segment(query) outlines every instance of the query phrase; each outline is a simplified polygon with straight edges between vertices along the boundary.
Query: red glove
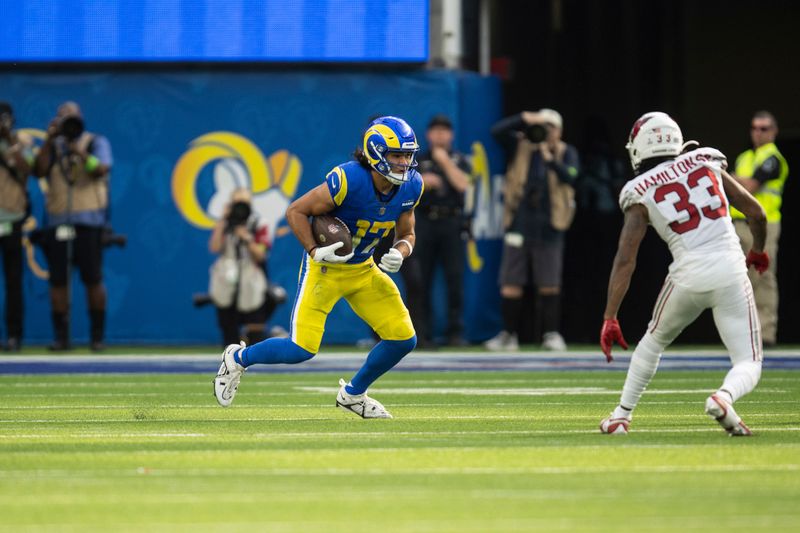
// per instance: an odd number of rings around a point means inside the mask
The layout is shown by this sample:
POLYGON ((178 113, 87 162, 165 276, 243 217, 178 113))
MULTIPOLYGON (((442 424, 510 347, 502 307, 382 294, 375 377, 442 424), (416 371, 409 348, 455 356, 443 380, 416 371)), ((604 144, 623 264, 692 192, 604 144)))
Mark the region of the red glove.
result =
POLYGON ((769 266, 770 260, 767 252, 757 252, 751 249, 748 253, 746 257, 746 266, 748 267, 753 266, 759 274, 763 274, 767 270, 769 266))
POLYGON ((608 319, 604 320, 600 335, 600 342, 601 348, 607 359, 607 363, 613 361, 611 350, 614 342, 618 343, 623 349, 627 349, 628 345, 623 336, 619 323, 617 319, 608 319))

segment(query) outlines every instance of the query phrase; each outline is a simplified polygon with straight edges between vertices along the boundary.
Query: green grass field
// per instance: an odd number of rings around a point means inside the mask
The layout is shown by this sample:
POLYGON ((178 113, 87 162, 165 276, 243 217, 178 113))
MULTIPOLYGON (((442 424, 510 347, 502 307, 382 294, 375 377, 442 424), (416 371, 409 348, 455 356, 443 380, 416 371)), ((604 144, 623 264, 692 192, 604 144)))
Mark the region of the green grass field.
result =
POLYGON ((705 397, 720 383, 724 372, 659 372, 640 405, 629 436, 600 436, 596 426, 617 402, 624 372, 394 372, 384 377, 371 391, 394 415, 396 419, 366 421, 333 407, 338 373, 246 374, 233 408, 218 408, 211 393, 211 375, 138 375, 0 376, 0 530, 121 531, 179 531, 416 532, 733 530, 800 531, 800 414, 800 374, 795 371, 766 371, 758 390, 737 404, 739 413, 757 435, 751 438, 731 439, 702 412, 705 397))

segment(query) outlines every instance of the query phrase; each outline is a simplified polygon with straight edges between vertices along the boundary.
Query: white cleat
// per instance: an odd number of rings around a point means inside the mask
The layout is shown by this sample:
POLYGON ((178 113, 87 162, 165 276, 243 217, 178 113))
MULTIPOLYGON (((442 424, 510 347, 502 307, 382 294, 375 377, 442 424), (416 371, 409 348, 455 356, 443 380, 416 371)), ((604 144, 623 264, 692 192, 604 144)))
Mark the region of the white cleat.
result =
POLYGON ((563 351, 567 350, 567 346, 562 336, 559 332, 555 331, 543 333, 543 341, 541 347, 546 350, 553 351, 563 351))
POLYGON ((243 341, 239 344, 231 344, 226 347, 222 354, 222 362, 217 374, 213 381, 214 385, 214 394, 220 406, 227 407, 231 405, 238 389, 242 374, 246 371, 246 368, 236 362, 234 358, 234 354, 246 346, 243 341))
POLYGON ((510 333, 504 330, 502 330, 494 337, 484 342, 484 347, 491 351, 517 351, 519 348, 518 338, 516 333, 510 333))
POLYGON ((371 418, 378 418, 389 419, 393 418, 380 402, 368 396, 364 393, 359 395, 351 395, 345 391, 346 382, 342 379, 339 380, 340 387, 336 400, 336 406, 350 411, 366 419, 371 418))
POLYGON ((629 425, 632 419, 626 418, 614 418, 612 413, 609 417, 601 421, 600 426, 600 430, 602 434, 624 435, 628 435, 629 425))
POLYGON ((752 436, 752 432, 744 423, 734 410, 732 405, 718 395, 713 393, 706 401, 705 411, 708 415, 716 420, 726 431, 731 436, 752 436))

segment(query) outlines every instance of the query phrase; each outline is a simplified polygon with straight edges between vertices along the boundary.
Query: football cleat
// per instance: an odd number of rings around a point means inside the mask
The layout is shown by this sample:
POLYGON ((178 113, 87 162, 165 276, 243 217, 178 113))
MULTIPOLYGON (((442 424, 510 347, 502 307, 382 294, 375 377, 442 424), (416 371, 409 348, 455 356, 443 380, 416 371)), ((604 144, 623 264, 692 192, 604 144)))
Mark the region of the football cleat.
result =
POLYGON ((519 348, 518 338, 516 333, 510 333, 504 330, 499 332, 496 336, 484 342, 484 347, 491 351, 517 351, 519 348))
POLYGON ((222 354, 222 362, 217 374, 213 381, 214 387, 214 394, 220 406, 227 407, 231 405, 235 396, 242 375, 247 369, 235 361, 234 354, 246 346, 243 341, 239 344, 231 344, 226 347, 222 354))
POLYGON ((752 436, 752 432, 744 423, 734 410, 732 405, 718 395, 713 393, 706 401, 705 408, 705 412, 719 423, 726 431, 731 436, 752 436))
POLYGON ((631 419, 627 418, 614 418, 612 413, 609 417, 601 421, 600 426, 600 430, 603 434, 626 435, 628 434, 629 426, 631 419))
POLYGON ((387 411, 381 403, 363 393, 358 395, 352 395, 346 392, 346 383, 342 378, 339 381, 340 388, 337 395, 336 402, 336 406, 350 411, 366 419, 371 418, 379 418, 390 419, 394 417, 387 411))
POLYGON ((565 351, 567 348, 565 341, 560 333, 556 331, 548 332, 543 334, 542 349, 553 351, 565 351))

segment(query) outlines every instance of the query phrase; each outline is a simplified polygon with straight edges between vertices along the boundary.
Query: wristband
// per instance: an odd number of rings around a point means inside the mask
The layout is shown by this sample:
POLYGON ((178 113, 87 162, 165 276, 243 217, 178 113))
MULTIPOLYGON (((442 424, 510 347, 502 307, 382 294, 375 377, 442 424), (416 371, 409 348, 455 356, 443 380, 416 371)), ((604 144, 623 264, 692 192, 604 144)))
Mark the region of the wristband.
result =
POLYGON ((89 155, 86 160, 85 168, 87 172, 93 172, 99 167, 100 163, 99 159, 93 155, 89 155))
POLYGON ((397 248, 395 247, 400 243, 404 243, 408 246, 409 250, 409 252, 408 256, 410 256, 413 252, 413 247, 409 241, 404 239, 403 239, 396 241, 393 246, 393 247, 397 248))
POLYGON ((313 251, 319 247, 317 246, 313 246, 313 247, 307 250, 307 254, 313 258, 313 251))

